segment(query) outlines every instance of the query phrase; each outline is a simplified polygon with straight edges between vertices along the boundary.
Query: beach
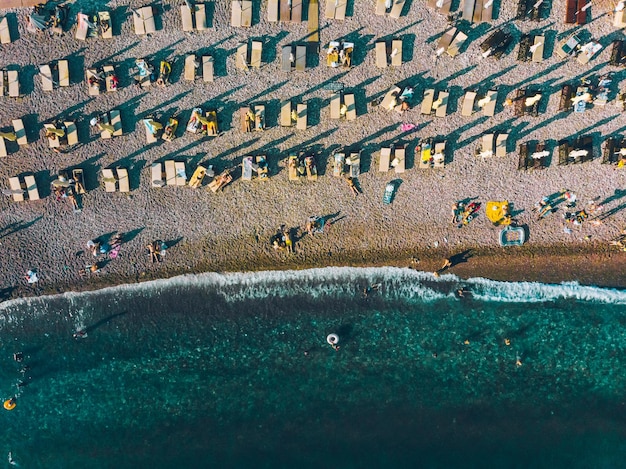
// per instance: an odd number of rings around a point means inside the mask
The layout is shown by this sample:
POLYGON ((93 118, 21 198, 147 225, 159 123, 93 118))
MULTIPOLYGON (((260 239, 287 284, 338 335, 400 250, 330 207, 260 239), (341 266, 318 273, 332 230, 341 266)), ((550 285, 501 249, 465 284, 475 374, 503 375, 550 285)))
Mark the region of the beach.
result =
POLYGON ((557 283, 565 281, 624 288, 624 254, 607 245, 625 226, 626 172, 601 162, 605 139, 624 131, 624 118, 615 98, 622 85, 623 72, 608 64, 612 40, 623 35, 599 8, 591 7, 591 23, 579 28, 564 24, 564 5, 554 1, 549 16, 540 22, 514 21, 517 2, 500 2, 493 23, 458 24, 470 37, 458 56, 433 58, 438 39, 447 28, 446 17, 427 7, 424 1, 413 1, 399 19, 374 15, 373 4, 355 0, 344 21, 326 20, 320 4, 321 44, 308 46, 306 72, 281 72, 280 46, 307 41, 307 23, 268 23, 266 2, 255 3, 252 28, 230 27, 230 2, 210 2, 208 31, 183 34, 178 3, 157 4, 157 32, 147 38, 134 35, 131 15, 138 2, 76 2, 71 5, 71 24, 75 27, 76 12, 105 9, 112 11, 113 39, 75 40, 72 29, 59 37, 47 32, 32 33, 26 30, 27 10, 6 10, 12 22, 19 21, 18 37, 0 49, 2 67, 20 67, 21 98, 2 97, 0 130, 6 130, 12 119, 23 118, 29 144, 11 152, 0 167, 0 179, 7 188, 9 177, 33 171, 43 200, 17 203, 7 196, 0 201, 0 254, 0 278, 5 298, 84 290, 187 273, 286 269, 349 265, 397 265, 431 272, 439 268, 444 258, 470 250, 469 260, 450 269, 459 276, 557 283), (218 173, 232 167, 235 180, 219 193, 187 187, 151 187, 150 165, 168 159, 184 161, 188 178, 198 163, 213 164, 218 173), (544 31, 546 39, 543 63, 517 62, 517 45, 499 60, 481 57, 480 45, 494 26, 506 26, 518 41, 521 33, 544 31), (582 77, 602 75, 613 71, 609 103, 578 113, 558 111, 561 84, 579 85, 582 77), (577 193, 577 211, 589 206, 590 201, 602 207, 580 226, 564 232, 564 205, 541 221, 531 209, 546 195, 557 193, 566 188, 577 193), (499 248, 498 230, 483 214, 488 200, 508 200, 517 223, 528 228, 529 239, 523 247, 499 248), (81 213, 74 213, 68 201, 58 201, 48 188, 60 170, 77 167, 84 169, 87 189, 81 213), (303 227, 309 216, 331 216, 337 221, 320 233, 297 240, 294 254, 271 249, 270 238, 280 226, 303 227), (596 39, 605 47, 586 65, 554 55, 556 44, 575 29, 596 39), (361 152, 360 196, 354 197, 345 181, 333 177, 331 152, 344 147, 361 152), (43 137, 42 124, 67 118, 76 119, 80 145, 64 153, 52 153, 43 137), (165 88, 136 89, 133 79, 136 58, 145 58, 156 68, 161 59, 173 62, 172 83, 165 88), (124 232, 119 258, 98 257, 107 262, 99 273, 81 278, 79 270, 95 261, 85 248, 88 240, 124 232), (558 167, 558 140, 592 135, 594 161, 558 167), (414 87, 418 105, 402 115, 369 105, 397 83, 414 87), (461 102, 466 89, 481 91, 499 90, 495 117, 461 116, 461 102), (316 182, 289 182, 285 162, 289 153, 307 150, 315 155, 320 177, 316 182), (84 77, 86 67, 113 64, 120 81, 120 90, 90 97, 84 77), (518 146, 528 141, 546 141, 552 150, 546 170, 518 171, 518 146), (356 121, 329 119, 329 87, 339 83, 356 94, 356 121), (142 118, 153 115, 162 122, 175 113, 181 119, 176 140, 146 145, 142 118), (425 136, 446 142, 446 166, 444 170, 419 169, 415 148, 425 136), (211 138, 183 132, 193 106, 216 110, 221 135, 211 138), (69 60, 71 86, 44 93, 37 66, 64 58, 69 60), (514 117, 512 106, 503 106, 504 100, 527 86, 543 93, 539 116, 514 117), (214 55, 215 82, 187 81, 182 77, 185 54, 214 55), (404 61, 400 67, 375 68, 374 41, 402 37, 404 61), (113 109, 120 109, 124 135, 103 141, 89 126, 90 118, 113 109), (378 172, 379 149, 390 144, 407 146, 407 172, 400 174, 378 172), (307 102, 310 126, 305 130, 279 126, 280 101, 307 102), (245 71, 235 68, 235 51, 239 41, 263 40, 262 67, 245 71), (325 48, 330 40, 354 42, 353 66, 349 69, 326 67, 325 48), (446 117, 421 115, 419 103, 426 87, 451 92, 446 117), (256 103, 266 104, 266 131, 247 133, 240 131, 238 108, 256 103), (102 167, 128 167, 131 190, 128 194, 106 193, 100 182, 102 167), (503 158, 474 156, 482 133, 508 132, 507 155, 503 158), (270 179, 242 181, 240 165, 243 155, 267 155, 270 179), (475 220, 460 229, 449 221, 453 202, 475 199, 484 205, 475 220), (170 246, 162 263, 151 264, 146 245, 158 238, 170 246), (402 180, 392 205, 381 203, 386 183, 397 178, 402 180), (22 278, 28 269, 37 269, 40 281, 33 288, 22 278), (418 128, 403 133, 400 124, 413 122, 418 128))

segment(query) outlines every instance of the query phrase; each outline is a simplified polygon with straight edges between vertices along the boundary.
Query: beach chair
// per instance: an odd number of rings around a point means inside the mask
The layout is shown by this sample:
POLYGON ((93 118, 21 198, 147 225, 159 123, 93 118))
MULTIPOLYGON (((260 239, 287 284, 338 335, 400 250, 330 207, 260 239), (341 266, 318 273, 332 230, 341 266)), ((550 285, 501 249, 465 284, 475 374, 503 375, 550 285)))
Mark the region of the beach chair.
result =
POLYGON ((445 167, 445 142, 437 142, 435 146, 433 158, 433 168, 437 169, 441 169, 445 167))
POLYGON ((394 157, 392 163, 391 161, 391 166, 393 166, 396 173, 400 174, 405 172, 406 167, 405 154, 406 156, 405 147, 395 147, 394 150, 394 157))
POLYGON ((301 103, 297 105, 297 119, 296 128, 299 130, 306 130, 307 126, 307 104, 301 103))
POLYGON ((299 158, 295 155, 290 155, 288 159, 288 172, 289 180, 292 181, 297 181, 300 179, 298 174, 299 158))
POLYGON ((84 180, 84 174, 83 169, 79 168, 74 168, 72 171, 72 178, 75 182, 75 190, 77 194, 83 194, 87 193, 84 180))
POLYGON ((10 30, 7 17, 3 17, 0 21, 0 43, 5 44, 11 43, 11 39, 10 30))
MULTIPOLYGON (((295 63, 295 67, 296 71, 305 71, 306 65, 306 54, 307 48, 303 45, 297 45, 296 48, 295 63)), ((299 0, 293 0, 296 1, 301 1, 299 0)))
POLYGON ((177 185, 176 182, 176 165, 174 160, 167 160, 164 162, 165 170, 165 181, 167 186, 173 186, 177 185))
POLYGON ((185 163, 181 161, 177 162, 174 162, 175 170, 175 185, 178 186, 185 186, 187 182, 185 163))
POLYGON ((355 178, 360 177, 360 152, 351 152, 349 157, 346 158, 346 163, 349 169, 348 172, 350 177, 355 178))
POLYGON ((242 180, 248 181, 252 180, 253 164, 253 157, 249 156, 247 156, 243 158, 242 163, 242 177, 241 175, 242 180))
POLYGON ((464 32, 458 31, 453 40, 449 46, 446 50, 446 52, 450 57, 454 57, 458 54, 460 49, 467 39, 468 37, 464 32))
POLYGON ((306 170, 307 180, 312 181, 317 181, 318 177, 318 174, 315 160, 313 156, 308 156, 306 157, 305 158, 305 166, 306 170))
POLYGON ((455 36, 458 31, 456 27, 452 27, 452 28, 445 32, 440 38, 437 44, 437 47, 435 51, 436 56, 440 56, 447 51, 455 36))
POLYGON ((432 162, 432 142, 430 138, 425 138, 417 148, 419 152, 419 160, 418 167, 421 169, 430 169, 432 162))
POLYGON ((130 192, 129 178, 127 168, 116 168, 116 173, 118 184, 118 191, 122 193, 126 193, 130 192))
POLYGON ((263 45, 261 41, 251 41, 251 53, 250 66, 257 68, 260 68, 261 64, 262 54, 262 47, 263 45))
POLYGON ((137 27, 137 23, 135 23, 135 31, 137 35, 144 34, 148 35, 156 32, 156 28, 153 9, 152 6, 146 6, 134 12, 133 16, 137 19, 137 12, 139 12, 139 19, 142 24, 138 30, 144 32, 138 32, 137 27))
POLYGON ((270 22, 278 22, 279 18, 279 0, 268 0, 267 13, 267 20, 270 22))
POLYGON ((119 110, 111 110, 109 114, 110 114, 110 120, 111 124, 114 128, 113 136, 120 136, 123 134, 123 130, 120 112, 119 110))
POLYGON ((401 39, 395 39, 397 40, 392 40, 390 57, 391 61, 391 66, 398 67, 402 65, 402 49, 403 45, 401 39))
POLYGON ((108 168, 104 168, 102 171, 102 180, 105 186, 105 190, 107 193, 112 192, 116 192, 117 188, 117 179, 114 174, 112 169, 108 168))
POLYGON ((493 148, 494 138, 494 134, 486 134, 482 136, 482 145, 480 149, 476 154, 484 159, 485 158, 491 157, 494 155, 493 148))
POLYGON ((624 10, 618 11, 616 11, 612 14, 614 15, 613 22, 614 27, 619 28, 625 28, 626 26, 626 10, 622 9, 624 10))
POLYGON ((101 35, 103 39, 112 39, 113 35, 111 18, 109 13, 111 12, 106 11, 102 12, 98 12, 98 17, 100 25, 100 29, 101 35))
POLYGON ((517 60, 525 62, 529 60, 529 54, 531 45, 532 37, 533 36, 525 34, 521 37, 517 56, 517 60))
POLYGON ((435 110, 435 117, 444 117, 446 116, 449 93, 444 91, 440 91, 438 95, 437 101, 433 103, 433 107, 435 110))
POLYGON ((70 87, 69 69, 67 60, 58 60, 57 64, 59 81, 59 87, 70 87))
POLYGON ((448 15, 446 14, 450 13, 450 11, 453 0, 428 0, 428 6, 435 9, 436 10, 440 13, 448 15))
POLYGON ((96 96, 100 94, 100 76, 96 68, 90 68, 86 70, 86 80, 88 87, 88 94, 91 96, 96 96), (91 83, 92 78, 96 80, 91 83))
POLYGON ((256 131, 264 131, 266 127, 265 116, 265 105, 255 105, 254 107, 255 123, 254 127, 256 131))
POLYGON ((292 71, 293 67, 293 63, 292 59, 296 59, 293 50, 293 45, 287 45, 282 47, 281 56, 281 71, 292 71))
POLYGON ((330 102, 330 118, 333 119, 338 119, 341 117, 340 113, 341 101, 341 97, 340 93, 336 92, 331 95, 330 102))
POLYGON ((391 148, 381 148, 380 154, 379 167, 379 172, 388 172, 390 168, 391 148))
POLYGON ((476 0, 464 0, 463 2, 462 19, 466 20, 467 21, 472 22, 474 17, 474 12, 475 8, 476 0))
POLYGON ((52 73, 50 65, 47 64, 39 66, 41 79, 42 79, 42 87, 44 91, 53 91, 54 87, 53 86, 53 80, 52 73))
POLYGON ((483 107, 483 115, 488 116, 494 116, 497 102, 497 91, 493 90, 489 90, 486 96, 489 100, 483 107))
POLYGON ((195 5, 195 23, 197 31, 204 31, 208 29, 206 17, 206 8, 204 3, 200 3, 195 5))
POLYGON ((14 70, 10 70, 6 72, 8 83, 8 93, 9 97, 13 97, 18 98, 20 95, 20 90, 18 72, 14 70))
POLYGON ((162 139, 169 142, 173 141, 176 137, 175 133, 177 129, 178 123, 178 119, 174 117, 170 117, 168 120, 166 125, 161 136, 162 139))
POLYGON ((535 36, 533 46, 531 47, 532 53, 532 62, 539 63, 543 62, 543 55, 545 39, 545 36, 535 36))
POLYGON ((52 132, 53 132, 59 129, 57 129, 54 124, 44 124, 44 129, 47 131, 51 131, 51 132, 51 136, 47 138, 48 142, 50 148, 59 148, 60 146, 60 136, 57 135, 53 133, 52 132))
POLYGON ((206 124, 206 132, 207 136, 218 136, 219 134, 217 115, 217 111, 212 110, 210 111, 206 111, 205 115, 207 123, 206 124))
POLYGON ((508 134, 498 134, 496 138, 496 147, 495 156, 498 157, 505 157, 507 152, 506 143, 507 145, 508 134))
POLYGON ((201 165, 198 165, 189 181, 188 185, 193 188, 197 188, 201 187, 203 181, 207 171, 205 167, 201 165))
POLYGON ((78 13, 77 18, 77 28, 75 34, 75 38, 79 40, 85 41, 87 37, 89 30, 89 16, 83 13, 78 13))
POLYGON ((280 21, 283 22, 289 22, 291 19, 291 1, 286 0, 282 0, 280 3, 280 21))
POLYGON ((28 144, 26 132, 24 126, 22 119, 13 119, 12 123, 17 139, 18 145, 23 146, 28 144))
POLYGON ((398 86, 394 85, 386 94, 379 106, 380 107, 388 111, 393 110, 396 106, 396 97, 398 97, 401 91, 401 90, 398 86))
POLYGON ((389 14, 390 17, 394 19, 398 19, 400 16, 402 12, 405 2, 405 0, 392 0, 392 5, 391 10, 389 14))
POLYGON ((333 176, 339 178, 344 175, 344 169, 346 157, 345 153, 335 153, 333 161, 333 176))
POLYGON ((6 77, 7 79, 7 75, 6 71, 0 70, 0 96, 4 96, 8 94, 7 85, 5 79, 6 77))
POLYGON ((209 55, 202 56, 203 79, 204 82, 214 82, 214 61, 213 57, 209 55))
POLYGON ((326 0, 325 18, 330 19, 344 20, 346 11, 347 0, 326 0))
POLYGON ((529 144, 527 143, 522 143, 519 147, 519 153, 518 170, 524 170, 528 169, 529 163, 529 144))
POLYGON ((432 111, 432 107, 434 99, 434 95, 435 91, 434 89, 426 89, 424 93, 424 98, 421 104, 421 114, 430 115, 432 111))
POLYGON ((240 118, 241 130, 244 132, 251 132, 255 127, 254 113, 252 111, 249 107, 241 107, 240 110, 240 118))
POLYGON ((117 86, 114 80, 115 74, 114 67, 111 65, 103 66, 103 72, 105 80, 105 84, 107 92, 117 91, 117 86))
POLYGON ((236 58, 236 67, 240 69, 248 70, 248 45, 244 43, 240 43, 237 47, 236 58))
POLYGON ((375 43, 376 59, 376 66, 379 68, 387 68, 387 62, 386 41, 380 41, 375 43))
POLYGON ((184 75, 184 79, 188 81, 195 81, 196 61, 196 56, 193 54, 188 54, 185 58, 184 75))
POLYGON ((565 24, 572 24, 576 22, 576 13, 578 6, 578 0, 566 0, 565 11, 565 24))
POLYGON ((36 182, 34 175, 24 175, 24 182, 28 193, 28 197, 29 201, 39 200, 40 198, 36 182))
POLYGON ((465 94, 462 106, 461 115, 464 116, 470 116, 473 114, 474 104, 477 93, 472 91, 467 91, 465 94))
POLYGON ((296 23, 302 22, 302 20, 303 0, 292 0, 291 3, 291 21, 294 22, 298 22, 296 23))
POLYGON ((24 194, 24 190, 18 177, 9 177, 9 185, 12 195, 14 201, 25 201, 24 194))
POLYGON ((250 27, 252 20, 252 1, 240 0, 232 0, 231 17, 231 26, 236 27, 250 27))
POLYGON ((193 22, 193 18, 191 9, 189 5, 181 5, 180 7, 182 22, 182 28, 184 32, 192 32, 194 29, 193 22))
POLYGON ((487 22, 492 20, 493 18, 493 4, 494 0, 482 0, 482 11, 480 21, 487 22))
POLYGON ((255 157, 256 164, 252 167, 257 173, 258 179, 264 181, 269 179, 269 167, 267 161, 266 155, 259 155, 255 157))
POLYGON ((78 144, 78 133, 77 128, 75 122, 71 121, 65 121, 64 124, 66 133, 65 137, 67 141, 67 145, 70 146, 78 144))
POLYGON ((291 127, 293 124, 291 115, 292 109, 292 104, 290 100, 286 100, 281 102, 280 123, 281 127, 291 127))
POLYGON ((163 163, 153 163, 151 166, 151 187, 162 187, 166 185, 164 177, 163 167, 163 163))
POLYGON ((350 93, 346 93, 343 97, 344 99, 344 103, 347 109, 346 114, 346 120, 350 121, 355 120, 357 115, 356 110, 355 99, 354 94, 350 93))

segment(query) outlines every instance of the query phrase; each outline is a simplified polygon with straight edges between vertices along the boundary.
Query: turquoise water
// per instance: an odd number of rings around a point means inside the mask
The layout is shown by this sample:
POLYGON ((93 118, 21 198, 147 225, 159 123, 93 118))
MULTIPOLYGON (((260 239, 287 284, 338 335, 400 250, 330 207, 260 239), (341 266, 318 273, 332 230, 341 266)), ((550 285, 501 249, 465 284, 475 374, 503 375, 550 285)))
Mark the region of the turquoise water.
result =
POLYGON ((626 344, 626 292, 579 286, 497 282, 481 279, 462 281, 449 274, 435 280, 432 274, 393 268, 329 268, 310 271, 188 276, 85 293, 12 301, 0 304, 0 389, 5 400, 19 391, 16 410, 2 412, 0 453, 10 452, 20 467, 71 468, 180 467, 357 467, 622 467, 626 452, 626 374, 623 367, 626 344), (335 352, 325 341, 330 332, 339 334, 341 350, 335 352), (377 282, 383 286, 365 298, 363 288, 377 282), (454 293, 463 286, 473 293, 460 299, 454 293), (21 364, 12 359, 18 350, 25 354, 21 364), (85 338, 71 337, 78 330, 87 330, 85 338), (27 385, 16 388, 19 379, 27 385))

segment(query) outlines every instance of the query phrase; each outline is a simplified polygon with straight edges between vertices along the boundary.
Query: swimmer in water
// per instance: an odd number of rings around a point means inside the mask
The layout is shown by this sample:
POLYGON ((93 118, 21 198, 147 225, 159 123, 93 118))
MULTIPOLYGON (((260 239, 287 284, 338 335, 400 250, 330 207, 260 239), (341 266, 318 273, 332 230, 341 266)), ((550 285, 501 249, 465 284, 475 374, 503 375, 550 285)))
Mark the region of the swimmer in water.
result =
POLYGON ((457 295, 459 298, 463 298, 471 296, 471 291, 464 287, 457 290, 457 295))
POLYGON ((364 297, 368 297, 368 295, 374 291, 379 291, 382 286, 382 284, 380 283, 375 283, 377 284, 373 284, 364 289, 363 293, 364 297))
POLYGON ((20 466, 18 464, 12 456, 12 452, 10 450, 8 453, 8 461, 10 465, 18 467, 20 466))

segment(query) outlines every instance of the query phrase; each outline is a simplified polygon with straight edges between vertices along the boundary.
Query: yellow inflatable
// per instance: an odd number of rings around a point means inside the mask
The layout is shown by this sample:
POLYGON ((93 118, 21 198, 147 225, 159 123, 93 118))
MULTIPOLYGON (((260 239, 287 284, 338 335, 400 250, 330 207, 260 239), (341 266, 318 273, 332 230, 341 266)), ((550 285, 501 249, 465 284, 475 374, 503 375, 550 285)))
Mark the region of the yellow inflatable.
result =
POLYGON ((496 225, 510 225, 511 221, 511 217, 509 213, 509 206, 508 201, 488 201, 486 204, 486 217, 496 225))
POLYGON ((16 399, 14 398, 12 398, 5 401, 4 402, 4 408, 9 411, 14 409, 16 406, 16 399))

